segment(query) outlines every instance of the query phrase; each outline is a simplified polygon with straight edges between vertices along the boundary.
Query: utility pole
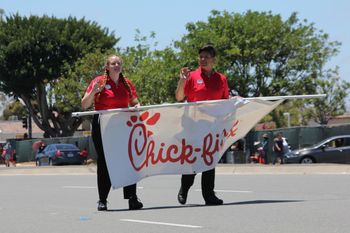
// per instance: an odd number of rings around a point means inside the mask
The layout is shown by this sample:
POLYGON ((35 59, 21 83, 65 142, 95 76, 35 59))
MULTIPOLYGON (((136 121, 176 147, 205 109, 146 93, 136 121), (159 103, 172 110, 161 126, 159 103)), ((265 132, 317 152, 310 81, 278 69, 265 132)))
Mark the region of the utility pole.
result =
POLYGON ((30 112, 28 111, 29 112, 28 117, 28 138, 31 139, 32 137, 32 120, 30 112))
POLYGON ((291 124, 290 126, 291 122, 290 124, 290 113, 288 112, 284 112, 283 115, 288 118, 287 119, 288 128, 290 128, 291 124))
POLYGON ((23 128, 29 129, 28 130, 28 138, 31 139, 32 137, 32 119, 31 114, 29 110, 22 99, 20 98, 18 98, 18 99, 23 106, 27 108, 27 115, 26 117, 22 117, 23 128))

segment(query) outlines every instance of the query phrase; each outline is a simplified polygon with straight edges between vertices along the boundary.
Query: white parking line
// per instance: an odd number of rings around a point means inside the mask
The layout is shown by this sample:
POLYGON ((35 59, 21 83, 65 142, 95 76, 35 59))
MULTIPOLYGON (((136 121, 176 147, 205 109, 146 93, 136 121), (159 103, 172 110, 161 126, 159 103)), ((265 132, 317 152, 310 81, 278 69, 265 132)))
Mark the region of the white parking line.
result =
POLYGON ((98 187, 94 186, 62 186, 62 188, 77 189, 95 189, 98 187))
MULTIPOLYGON (((62 186, 62 188, 78 189, 95 189, 98 187, 94 186, 62 186)), ((137 189, 143 189, 143 187, 137 187, 137 189)))
POLYGON ((133 222, 149 224, 159 225, 163 225, 179 227, 194 228, 202 228, 202 226, 189 225, 181 224, 170 223, 162 222, 157 222, 141 220, 129 219, 120 219, 120 221, 133 222))
MULTIPOLYGON (((253 191, 236 190, 214 190, 215 192, 222 193, 252 193, 253 191)), ((200 192, 201 192, 201 189, 195 189, 195 191, 200 192)))

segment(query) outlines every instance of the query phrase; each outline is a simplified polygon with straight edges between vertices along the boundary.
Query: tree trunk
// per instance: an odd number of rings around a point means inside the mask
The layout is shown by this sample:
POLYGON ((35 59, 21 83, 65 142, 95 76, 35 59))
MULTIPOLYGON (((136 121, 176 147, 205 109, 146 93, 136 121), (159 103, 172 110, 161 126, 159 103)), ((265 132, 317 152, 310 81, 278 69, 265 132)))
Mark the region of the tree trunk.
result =
POLYGON ((30 96, 26 95, 21 95, 20 97, 24 102, 28 110, 28 111, 34 122, 40 129, 44 131, 44 137, 61 137, 72 136, 83 120, 79 118, 72 118, 71 113, 60 113, 56 111, 52 111, 48 106, 46 99, 46 93, 45 88, 39 87, 37 92, 40 97, 36 99, 36 101, 31 100, 30 96))

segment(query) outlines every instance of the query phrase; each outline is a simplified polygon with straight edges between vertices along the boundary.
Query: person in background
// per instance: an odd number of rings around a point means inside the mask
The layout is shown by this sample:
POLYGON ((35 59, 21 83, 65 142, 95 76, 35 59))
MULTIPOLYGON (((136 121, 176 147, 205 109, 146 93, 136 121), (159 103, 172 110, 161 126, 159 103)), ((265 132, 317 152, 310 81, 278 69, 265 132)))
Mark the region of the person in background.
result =
POLYGON ((262 145, 264 153, 264 156, 265 164, 268 164, 269 156, 268 157, 269 152, 268 154, 269 150, 269 140, 268 133, 267 135, 266 133, 262 135, 263 140, 262 141, 262 145))
POLYGON ((13 149, 12 154, 10 161, 12 165, 12 166, 16 167, 17 157, 16 151, 17 150, 13 149))
POLYGON ((6 167, 10 167, 10 161, 12 157, 12 153, 13 153, 11 145, 9 142, 7 142, 4 147, 3 150, 3 155, 5 162, 6 167))
POLYGON ((4 156, 3 151, 4 151, 3 146, 4 148, 3 144, 0 143, 0 158, 1 164, 4 163, 5 164, 4 156))
POLYGON ((243 152, 244 150, 244 141, 241 139, 238 140, 230 146, 230 149, 233 153, 233 159, 232 157, 233 163, 236 163, 236 160, 240 161, 243 159, 239 157, 239 153, 243 152))
POLYGON ((83 148, 85 149, 81 150, 80 155, 83 159, 84 157, 84 163, 88 162, 87 161, 88 156, 88 152, 87 148, 83 148))
MULTIPOLYGON (((185 101, 190 102, 210 100, 229 99, 229 93, 227 80, 225 76, 214 69, 216 53, 215 48, 211 45, 206 45, 198 50, 198 56, 199 68, 193 71, 186 67, 181 68, 177 88, 175 94, 177 101, 185 101)), ((214 191, 215 181, 215 167, 213 169, 203 172, 201 181, 202 189, 202 194, 206 205, 222 205, 223 201, 216 196, 214 191)), ((190 174, 188 175, 182 175, 181 182, 181 186, 177 196, 180 204, 185 204, 187 200, 188 192, 194 182, 195 174, 190 174)))
POLYGON ((38 148, 38 153, 42 153, 46 146, 45 142, 43 142, 39 145, 41 146, 38 148))
POLYGON ((340 139, 336 139, 335 142, 335 147, 340 147, 344 146, 344 139, 342 138, 338 138, 340 139))
POLYGON ((279 159, 280 163, 280 164, 284 164, 284 148, 283 141, 284 141, 282 136, 283 136, 281 132, 279 132, 274 139, 273 152, 274 150, 274 158, 273 162, 274 166, 275 164, 279 159))
POLYGON ((282 132, 280 132, 282 136, 283 144, 283 157, 286 153, 290 152, 290 147, 288 141, 289 140, 285 137, 284 137, 282 132))
MULTIPOLYGON (((87 109, 94 105, 94 110, 104 110, 117 108, 134 107, 140 106, 135 89, 130 80, 125 77, 122 73, 122 67, 123 63, 121 58, 115 54, 107 57, 105 65, 105 70, 104 75, 98 76, 91 81, 82 99, 82 108, 87 109)), ((107 198, 111 187, 111 183, 105 157, 102 141, 100 129, 99 115, 97 114, 93 116, 92 129, 92 137, 97 154, 97 181, 99 198, 97 210, 100 211, 107 211, 107 198)), ((140 209, 144 206, 138 199, 136 192, 136 184, 123 187, 124 199, 128 199, 129 209, 134 210, 140 209)))

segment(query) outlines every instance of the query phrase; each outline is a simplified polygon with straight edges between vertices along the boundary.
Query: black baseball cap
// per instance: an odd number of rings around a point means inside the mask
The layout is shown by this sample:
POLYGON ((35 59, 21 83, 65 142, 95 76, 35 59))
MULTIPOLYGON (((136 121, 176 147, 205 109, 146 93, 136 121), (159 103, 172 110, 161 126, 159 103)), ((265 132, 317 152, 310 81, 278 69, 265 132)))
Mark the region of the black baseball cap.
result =
POLYGON ((208 52, 211 56, 211 57, 215 57, 216 56, 216 52, 214 46, 210 44, 207 44, 200 48, 198 54, 201 54, 199 53, 206 51, 204 52, 208 52))

